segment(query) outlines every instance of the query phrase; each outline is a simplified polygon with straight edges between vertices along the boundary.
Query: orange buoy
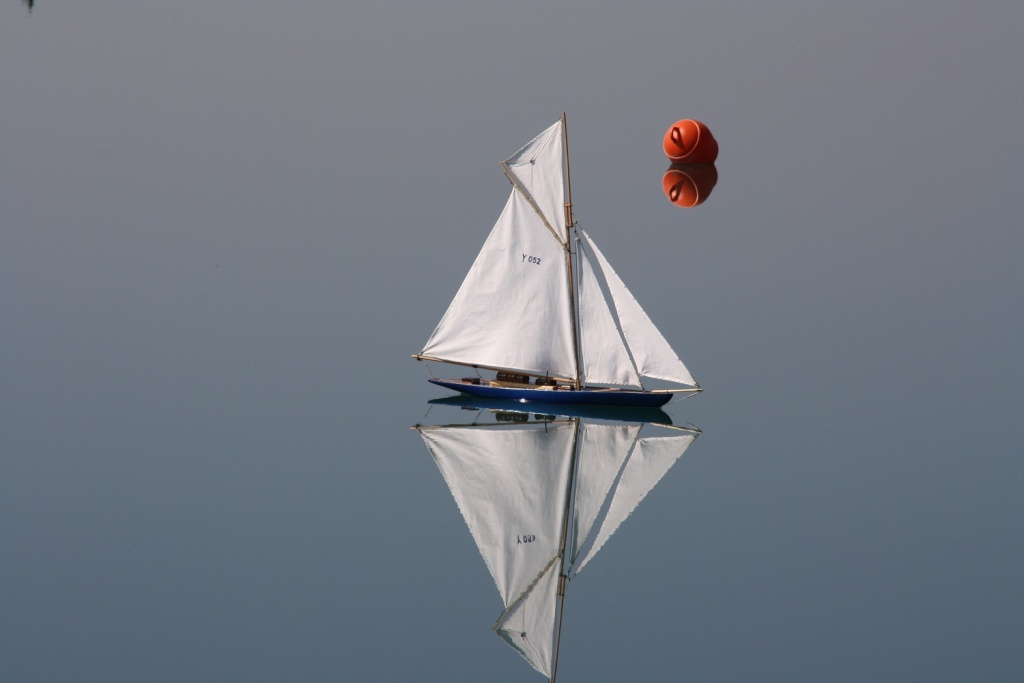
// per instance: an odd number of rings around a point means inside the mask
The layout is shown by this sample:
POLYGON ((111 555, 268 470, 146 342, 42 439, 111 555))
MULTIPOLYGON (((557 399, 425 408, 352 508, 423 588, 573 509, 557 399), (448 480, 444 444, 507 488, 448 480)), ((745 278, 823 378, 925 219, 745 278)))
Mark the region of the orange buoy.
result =
POLYGON ((675 163, 711 163, 715 161, 718 155, 718 144, 706 125, 699 121, 687 119, 675 122, 667 131, 663 140, 663 148, 667 156, 675 163))
POLYGON ((710 194, 718 180, 717 169, 713 163, 702 163, 700 164, 672 164, 663 176, 663 190, 670 202, 684 208, 691 208, 704 202, 710 194))

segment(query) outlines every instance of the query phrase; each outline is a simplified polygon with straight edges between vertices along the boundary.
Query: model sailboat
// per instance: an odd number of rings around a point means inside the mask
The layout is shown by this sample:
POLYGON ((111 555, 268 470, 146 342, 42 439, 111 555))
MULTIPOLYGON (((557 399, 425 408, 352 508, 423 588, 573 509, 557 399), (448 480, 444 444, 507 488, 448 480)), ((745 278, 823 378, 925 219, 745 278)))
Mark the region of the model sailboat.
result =
POLYGON ((561 403, 643 406, 663 406, 675 394, 700 392, 698 384, 589 237, 573 220, 565 121, 564 116, 501 165, 513 187, 505 208, 455 297, 417 359, 449 363, 498 372, 494 378, 430 379, 433 383, 467 394, 491 398, 561 403), (645 388, 642 378, 662 380, 682 387, 655 390, 645 388))
POLYGON ((563 607, 567 584, 593 557, 695 439, 700 430, 671 427, 663 435, 644 435, 642 423, 603 423, 581 418, 557 419, 550 415, 532 423, 527 413, 504 413, 505 423, 417 427, 451 491, 500 592, 504 609, 492 629, 552 682, 556 679, 563 607))

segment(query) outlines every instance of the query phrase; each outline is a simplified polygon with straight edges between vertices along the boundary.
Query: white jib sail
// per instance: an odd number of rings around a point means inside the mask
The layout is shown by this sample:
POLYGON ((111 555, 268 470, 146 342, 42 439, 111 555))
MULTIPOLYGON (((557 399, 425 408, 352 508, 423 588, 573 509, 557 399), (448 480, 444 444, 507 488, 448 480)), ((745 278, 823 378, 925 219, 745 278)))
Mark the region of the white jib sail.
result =
POLYGON ((565 162, 564 139, 562 120, 556 122, 513 155, 501 164, 516 185, 522 189, 537 206, 551 230, 558 235, 559 240, 565 240, 565 219, 564 215, 565 193, 565 162))
POLYGON ((698 385, 688 370, 605 258, 589 235, 583 232, 600 268, 613 299, 622 331, 640 375, 693 386, 698 385))
POLYGON ((580 571, 597 553, 612 535, 683 454, 697 436, 692 433, 639 438, 614 488, 611 499, 597 533, 584 548, 572 569, 570 578, 580 571))
POLYGON ((450 489, 498 588, 506 609, 524 595, 550 565, 558 566, 551 561, 559 556, 575 427, 572 423, 542 426, 515 426, 440 427, 420 429, 421 434, 450 489))
POLYGON ((639 387, 641 383, 617 325, 585 252, 581 250, 579 261, 580 268, 579 307, 583 377, 585 383, 608 384, 639 387))
POLYGON ((452 302, 421 353, 446 361, 468 365, 478 365, 571 379, 576 377, 568 278, 565 251, 520 192, 514 189, 506 206, 452 302))

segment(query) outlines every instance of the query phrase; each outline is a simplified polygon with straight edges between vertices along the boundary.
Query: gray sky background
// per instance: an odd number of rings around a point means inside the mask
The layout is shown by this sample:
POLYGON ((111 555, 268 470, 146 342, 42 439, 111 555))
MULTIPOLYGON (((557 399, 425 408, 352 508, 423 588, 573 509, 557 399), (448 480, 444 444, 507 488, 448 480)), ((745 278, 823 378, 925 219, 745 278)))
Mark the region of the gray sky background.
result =
POLYGON ((669 410, 705 432, 570 589, 560 680, 1020 680, 1024 631, 1024 445, 1020 436, 1024 279, 1023 7, 1018 3, 627 3, 380 3, 354 8, 337 4, 37 2, 34 11, 10 0, 0 6, 0 553, 0 674, 3 680, 535 680, 529 667, 488 631, 501 602, 445 484, 413 431, 436 391, 413 360, 461 281, 509 192, 497 163, 567 111, 576 214, 707 391, 669 410), (682 211, 661 194, 663 131, 680 117, 707 122, 720 144, 719 183, 703 206, 682 211))

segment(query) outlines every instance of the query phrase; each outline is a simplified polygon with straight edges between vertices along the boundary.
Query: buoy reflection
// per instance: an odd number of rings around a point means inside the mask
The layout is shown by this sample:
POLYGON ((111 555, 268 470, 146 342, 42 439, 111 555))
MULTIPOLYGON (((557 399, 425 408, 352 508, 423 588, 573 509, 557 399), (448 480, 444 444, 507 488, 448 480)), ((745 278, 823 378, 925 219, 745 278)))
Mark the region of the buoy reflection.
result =
POLYGON ((716 166, 712 163, 687 164, 673 163, 663 175, 663 190, 669 201, 678 206, 685 208, 691 208, 699 205, 706 200, 717 183, 718 177, 716 166))

